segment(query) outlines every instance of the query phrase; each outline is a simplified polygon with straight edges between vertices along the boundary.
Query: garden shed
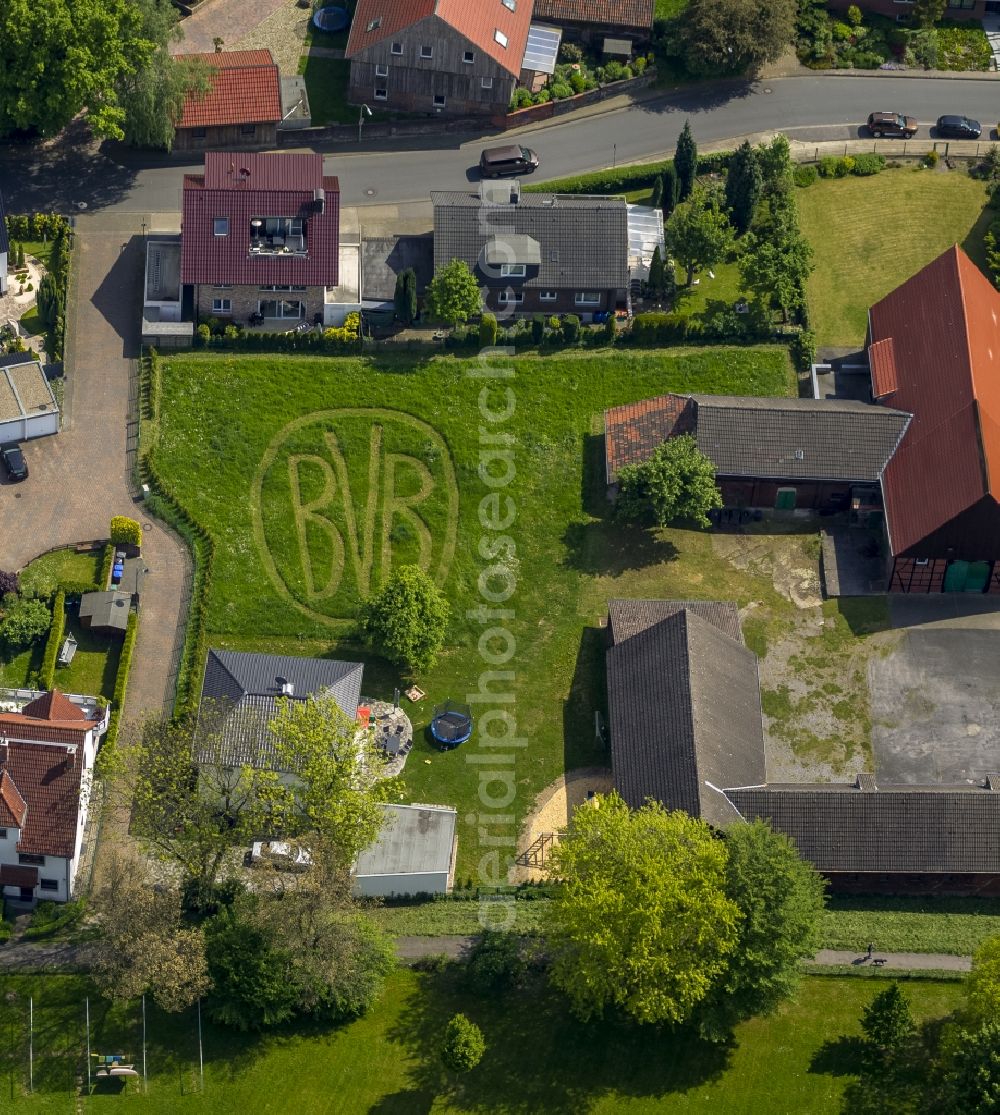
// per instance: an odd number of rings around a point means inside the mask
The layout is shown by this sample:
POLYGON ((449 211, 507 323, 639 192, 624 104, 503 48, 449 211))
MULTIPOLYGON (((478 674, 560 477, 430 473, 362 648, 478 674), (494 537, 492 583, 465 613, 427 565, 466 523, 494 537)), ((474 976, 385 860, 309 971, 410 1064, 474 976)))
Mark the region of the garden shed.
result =
POLYGON ((81 625, 93 631, 124 635, 126 630, 131 606, 131 594, 116 591, 86 593, 81 597, 79 615, 81 625))
POLYGON ((59 432, 59 409, 40 363, 33 352, 0 354, 0 443, 21 441, 59 432))
POLYGON ((448 806, 417 804, 386 804, 381 807, 386 817, 377 839, 359 855, 355 867, 355 893, 360 897, 383 897, 449 893, 452 887, 457 844, 456 835, 457 811, 448 806))

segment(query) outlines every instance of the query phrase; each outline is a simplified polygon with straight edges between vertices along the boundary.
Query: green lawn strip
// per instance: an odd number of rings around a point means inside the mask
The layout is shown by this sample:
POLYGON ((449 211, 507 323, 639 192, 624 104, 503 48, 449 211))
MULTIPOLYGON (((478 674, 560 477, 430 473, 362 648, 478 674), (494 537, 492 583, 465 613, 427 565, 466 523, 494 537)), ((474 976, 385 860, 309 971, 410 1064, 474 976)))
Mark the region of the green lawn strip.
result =
MULTIPOLYGON (((480 919, 481 907, 479 901, 453 900, 440 900, 411 904, 374 906, 371 914, 392 936, 447 936, 452 935, 469 936, 481 933, 484 927, 480 919)), ((529 900, 521 899, 513 903, 513 918, 510 925, 512 931, 523 935, 537 932, 548 899, 540 898, 529 900)), ((505 905, 505 914, 511 910, 511 905, 505 905)))
POLYGON ((1000 899, 856 897, 831 896, 821 924, 822 948, 864 950, 868 942, 874 942, 878 951, 905 951, 970 955, 987 938, 1000 935, 1000 899))
POLYGON ((305 54, 300 58, 299 73, 304 77, 309 101, 312 124, 318 125, 355 122, 357 118, 357 108, 346 103, 350 66, 346 60, 305 54))
POLYGON ((982 238, 994 214, 984 208, 984 185, 961 172, 904 167, 885 171, 877 176, 821 180, 808 188, 795 191, 802 229, 813 248, 815 267, 807 286, 811 322, 819 346, 861 346, 866 336, 868 308, 953 244, 958 242, 979 266, 984 266, 982 238), (905 215, 905 220, 886 219, 888 213, 905 215))
MULTIPOLYGON (((153 460, 171 493, 214 538, 217 552, 207 603, 207 645, 366 660, 365 695, 386 698, 403 679, 399 672, 361 652, 351 636, 358 592, 357 565, 345 543, 343 580, 336 591, 313 601, 309 615, 279 593, 260 556, 253 527, 255 505, 278 579, 306 601, 302 555, 306 552, 320 591, 339 555, 335 538, 348 537, 344 505, 338 496, 321 516, 305 517, 303 552, 296 517, 290 514, 288 457, 294 458, 303 506, 342 489, 323 430, 333 435, 350 489, 358 532, 374 517, 370 545, 358 542, 363 557, 371 554, 369 585, 380 583, 386 551, 397 564, 420 554, 421 527, 402 514, 384 522, 379 497, 369 506, 372 425, 382 426, 380 453, 409 458, 395 470, 403 499, 414 495, 430 473, 435 488, 416 510, 428 518, 435 569, 449 533, 448 466, 453 467, 460 494, 455 551, 442 584, 454 610, 448 645, 437 666, 415 678, 427 696, 419 706, 403 702, 416 734, 404 774, 408 799, 459 806, 459 879, 475 875, 479 858, 476 829, 465 818, 479 808, 478 768, 465 758, 478 744, 438 753, 425 732, 435 703, 476 689, 483 666, 476 648, 483 624, 465 614, 480 604, 479 503, 489 491, 477 474, 480 379, 469 375, 478 365, 448 357, 422 361, 283 357, 278 377, 273 356, 189 355, 164 359, 161 426, 153 460), (265 451, 285 431, 290 439, 264 474, 259 503, 255 480, 265 451), (320 411, 338 411, 307 428, 289 424, 320 411), (379 407, 374 417, 355 412, 379 407)), ((795 381, 783 348, 565 354, 514 359, 516 477, 508 490, 518 514, 508 533, 516 544, 517 583, 510 629, 517 641, 510 710, 529 745, 517 757, 515 816, 518 823, 539 791, 567 768, 607 762, 593 742, 593 713, 603 702, 602 616, 610 596, 733 595, 725 576, 704 565, 710 536, 680 531, 656 535, 613 523, 604 494, 603 408, 672 390, 787 395, 795 381)), ((385 491, 385 467, 378 475, 376 493, 385 491)), ((744 599, 759 599, 756 583, 744 599)))
MULTIPOLYGON (((205 1087, 199 1091, 197 1028, 194 1011, 168 1017, 147 1002, 148 1094, 142 1095, 139 1081, 128 1081, 126 1092, 97 1090, 86 1103, 88 1111, 119 1110, 123 1102, 137 1112, 277 1115, 291 1110, 307 1115, 338 1111, 445 1115, 530 1112, 544 1115, 681 1112, 699 1110, 747 1115, 763 1110, 837 1112, 844 1089, 857 1069, 856 1046, 841 1039, 860 1037, 859 1015, 874 993, 890 984, 885 978, 806 977, 796 998, 771 1016, 740 1025, 732 1048, 705 1045, 687 1036, 602 1023, 582 1024, 571 1019, 563 998, 532 981, 521 992, 485 997, 472 996, 459 970, 433 974, 401 969, 390 977, 382 999, 367 1017, 337 1028, 294 1027, 264 1037, 219 1029, 205 1021, 203 1032, 205 1087), (460 1009, 482 1027, 488 1048, 482 1063, 454 1090, 440 1075, 438 1049, 443 1023, 460 1009)), ((68 1111, 75 1093, 74 1077, 85 1065, 84 999, 90 990, 92 1051, 128 1053, 141 1065, 141 1025, 138 1007, 110 1010, 80 976, 14 977, 0 979, 0 1040, 4 1077, 0 1113, 27 1107, 27 997, 34 998, 35 1109, 68 1111)), ((944 1017, 961 1003, 961 985, 951 981, 912 980, 904 986, 917 1020, 944 1017)))
POLYGON ((21 575, 22 586, 68 583, 97 583, 103 556, 102 550, 84 553, 78 553, 71 549, 59 549, 43 555, 35 559, 26 566, 21 575))
POLYGON ((73 605, 67 613, 65 635, 72 634, 79 643, 70 666, 56 666, 55 685, 65 692, 102 696, 110 701, 113 695, 115 683, 122 646, 121 638, 99 632, 94 632, 79 623, 77 606, 73 605))

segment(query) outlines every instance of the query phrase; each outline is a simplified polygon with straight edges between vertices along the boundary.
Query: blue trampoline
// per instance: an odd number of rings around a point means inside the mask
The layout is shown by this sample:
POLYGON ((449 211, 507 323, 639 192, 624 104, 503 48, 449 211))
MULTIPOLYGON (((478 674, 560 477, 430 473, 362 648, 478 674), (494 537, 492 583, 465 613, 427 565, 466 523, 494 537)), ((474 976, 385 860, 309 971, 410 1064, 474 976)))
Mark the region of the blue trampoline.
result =
POLYGON ((470 706, 449 700, 435 707, 430 727, 431 734, 435 741, 443 747, 448 749, 453 748, 465 742, 472 736, 473 724, 470 706))
POLYGON ((313 14, 313 24, 317 29, 327 32, 338 32, 343 30, 348 26, 349 16, 346 9, 335 6, 327 6, 319 9, 313 14))

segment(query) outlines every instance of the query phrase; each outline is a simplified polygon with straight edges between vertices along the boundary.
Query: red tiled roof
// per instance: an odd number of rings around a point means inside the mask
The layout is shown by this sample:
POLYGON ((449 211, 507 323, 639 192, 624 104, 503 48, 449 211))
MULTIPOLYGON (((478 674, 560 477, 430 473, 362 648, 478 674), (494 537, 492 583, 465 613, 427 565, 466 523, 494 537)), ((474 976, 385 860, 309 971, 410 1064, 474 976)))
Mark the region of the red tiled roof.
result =
POLYGON ((535 0, 533 15, 534 20, 549 20, 557 23, 561 21, 605 25, 609 28, 624 28, 648 31, 652 29, 654 18, 654 0, 535 0))
POLYGON ((41 695, 17 712, 0 712, 0 736, 49 742, 80 743, 87 732, 98 724, 97 720, 88 720, 84 712, 56 689, 41 695))
POLYGON ((0 868, 0 886, 9 885, 13 886, 34 888, 38 882, 38 871, 36 867, 2 864, 0 868))
POLYGON ((894 392, 898 386, 898 375, 895 363, 894 347, 892 337, 888 337, 871 345, 869 349, 869 357, 872 380, 872 387, 874 398, 880 398, 894 392))
POLYGON ((278 123, 282 118, 280 78, 278 69, 269 50, 257 50, 184 55, 177 56, 182 60, 198 60, 213 69, 210 88, 203 94, 192 93, 186 98, 178 128, 188 128, 260 123, 278 123))
POLYGON ((27 704, 21 710, 20 715, 48 721, 86 721, 86 717, 82 709, 71 701, 56 688, 44 693, 27 704))
MULTIPOLYGON (((515 76, 520 73, 532 15, 532 0, 517 0, 513 12, 500 0, 358 0, 345 53, 348 58, 431 16, 441 20, 515 76), (495 33, 498 29, 507 37, 506 47, 496 41, 495 33), (378 25, 367 30, 376 20, 378 25)), ((428 25, 428 45, 433 45, 434 26, 428 25)))
POLYGON ((181 265, 182 284, 206 284, 335 286, 339 275, 339 182, 335 176, 324 176, 321 154, 278 154, 210 152, 205 155, 205 174, 184 176, 181 265), (307 255, 250 255, 251 220, 260 216, 306 216, 307 255), (230 230, 226 236, 214 236, 213 222, 216 217, 228 217, 230 230), (325 190, 324 213, 313 211, 315 189, 325 190))
POLYGON ((1000 295, 956 244, 870 309, 870 347, 891 337, 898 380, 891 406, 913 413, 912 421, 882 480, 892 554, 904 553, 988 495, 995 502, 1000 490, 1000 295))
POLYGON ((3 770, 0 774, 0 826, 22 828, 26 810, 26 804, 7 770, 3 770))
POLYGON ((607 483, 616 483, 618 471, 627 464, 638 463, 648 459, 652 451, 671 436, 693 429, 693 421, 688 410, 690 399, 685 396, 669 394, 605 410, 605 447, 607 483))
POLYGON ((27 807, 17 849, 23 853, 51 855, 71 858, 75 851, 76 834, 83 758, 82 747, 71 753, 64 747, 33 743, 18 743, 13 741, 8 744, 4 771, 10 775, 27 807))

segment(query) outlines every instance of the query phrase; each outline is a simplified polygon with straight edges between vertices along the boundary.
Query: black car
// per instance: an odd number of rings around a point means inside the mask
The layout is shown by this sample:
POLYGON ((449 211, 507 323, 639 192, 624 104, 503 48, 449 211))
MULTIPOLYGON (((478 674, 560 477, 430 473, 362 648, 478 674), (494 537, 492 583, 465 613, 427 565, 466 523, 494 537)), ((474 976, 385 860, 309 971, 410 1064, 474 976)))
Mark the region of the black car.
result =
POLYGON ((11 480, 22 481, 28 477, 28 467, 20 446, 14 442, 0 448, 0 454, 8 476, 11 480))
POLYGON ((968 139, 978 139, 981 135, 982 129, 980 123, 965 116, 953 115, 945 115, 938 118, 936 125, 937 135, 943 138, 968 139))

